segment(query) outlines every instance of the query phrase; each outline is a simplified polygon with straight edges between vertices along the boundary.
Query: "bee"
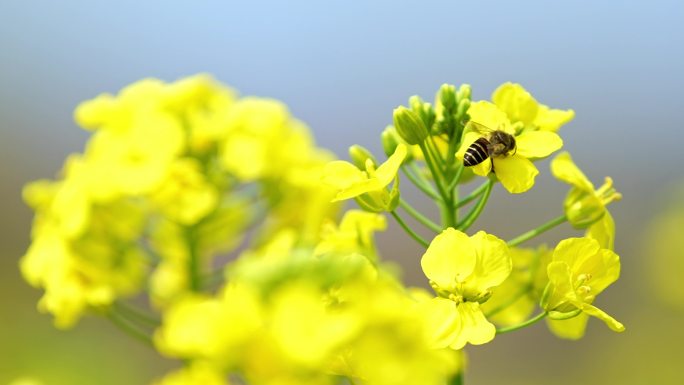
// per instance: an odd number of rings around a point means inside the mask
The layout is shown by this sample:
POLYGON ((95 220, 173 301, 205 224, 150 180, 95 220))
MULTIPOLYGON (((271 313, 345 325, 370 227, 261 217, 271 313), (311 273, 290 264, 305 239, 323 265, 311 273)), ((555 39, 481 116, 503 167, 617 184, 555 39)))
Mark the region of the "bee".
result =
POLYGON ((512 150, 514 155, 517 149, 515 137, 501 130, 495 130, 485 126, 476 122, 471 121, 467 124, 475 131, 486 136, 480 137, 467 148, 464 154, 463 160, 464 166, 469 167, 475 166, 483 162, 490 157, 492 164, 492 172, 494 169, 493 158, 499 156, 507 156, 512 150))

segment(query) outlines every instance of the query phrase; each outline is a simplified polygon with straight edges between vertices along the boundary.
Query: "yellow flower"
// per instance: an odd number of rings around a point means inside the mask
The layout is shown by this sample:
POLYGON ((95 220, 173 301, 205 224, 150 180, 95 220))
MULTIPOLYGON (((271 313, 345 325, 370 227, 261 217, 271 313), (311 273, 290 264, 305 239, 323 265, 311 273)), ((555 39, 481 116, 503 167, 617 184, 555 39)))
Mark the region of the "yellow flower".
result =
POLYGON ((214 209, 218 201, 219 195, 215 187, 208 182, 201 171, 201 164, 192 158, 181 158, 170 165, 169 174, 160 187, 150 198, 159 206, 162 213, 170 219, 185 225, 193 225, 214 209))
POLYGON ((333 201, 338 201, 355 198, 364 209, 375 212, 392 211, 398 203, 398 183, 397 174, 400 167, 407 154, 407 147, 400 143, 388 160, 377 168, 370 159, 366 160, 366 171, 359 169, 351 163, 344 161, 332 161, 325 166, 323 179, 325 183, 335 187, 338 191, 333 201), (385 188, 395 179, 395 183, 391 192, 385 188))
MULTIPOLYGON (((549 317, 553 320, 561 320, 582 314, 596 317, 605 322, 608 327, 617 332, 624 331, 624 326, 605 312, 592 305, 597 295, 618 279, 620 272, 620 263, 619 256, 612 251, 601 247, 598 241, 588 238, 571 238, 561 241, 555 248, 551 263, 546 267, 549 281, 541 301, 541 306, 550 313, 549 317)), ((583 334, 586 322, 580 318, 568 324, 574 329, 564 331, 562 336, 572 336, 577 339, 583 334)))
POLYGON ((548 106, 538 103, 530 93, 523 88, 520 84, 507 82, 498 87, 492 95, 492 101, 498 108, 506 113, 511 122, 515 123, 520 122, 526 128, 537 129, 543 131, 550 131, 555 132, 563 125, 567 123, 574 118, 574 110, 566 110, 550 109, 548 106))
POLYGON ((334 253, 345 254, 357 252, 360 253, 374 261, 377 257, 373 235, 377 231, 385 231, 387 224, 384 216, 380 214, 366 212, 359 210, 349 210, 344 215, 338 227, 331 223, 324 227, 322 231, 322 239, 315 249, 314 254, 319 255, 327 253, 334 253))
POLYGON ((503 282, 512 271, 512 261, 506 243, 494 236, 481 231, 470 237, 463 233, 452 228, 448 228, 434 238, 421 260, 421 266, 438 296, 423 304, 427 313, 428 323, 432 325, 435 345, 439 347, 449 347, 460 350, 467 343, 478 345, 491 341, 495 335, 495 327, 484 316, 480 304, 486 302, 492 294, 491 290, 503 282))
MULTIPOLYGON (((486 101, 480 101, 471 104, 468 113, 471 120, 494 130, 500 130, 515 137, 516 149, 511 153, 493 157, 471 168, 474 173, 481 176, 486 176, 493 171, 506 190, 512 193, 521 193, 530 189, 534 184, 535 177, 539 172, 530 159, 542 158, 547 156, 561 148, 563 144, 562 140, 556 133, 548 131, 518 130, 508 115, 494 104, 486 101)), ((462 160, 465 153, 472 143, 484 135, 476 131, 466 130, 460 149, 457 153, 457 159, 462 160)))
POLYGON ((153 383, 153 385, 228 385, 225 374, 221 370, 201 361, 196 361, 191 364, 168 374, 162 379, 153 383))
POLYGON ((603 246, 612 249, 614 241, 614 222, 606 207, 610 203, 621 199, 622 195, 615 190, 612 179, 607 177, 603 186, 597 189, 574 163, 569 153, 563 152, 554 158, 551 164, 552 174, 558 179, 572 186, 564 202, 564 210, 569 222, 576 228, 588 228, 587 235, 600 241, 603 246))
POLYGON ((229 364, 237 360, 241 359, 240 352, 254 337, 256 332, 261 326, 263 310, 257 296, 253 289, 245 285, 230 285, 223 289, 221 296, 217 298, 211 298, 203 296, 186 297, 178 301, 165 312, 162 327, 156 331, 154 342, 158 350, 165 355, 182 358, 189 358, 196 357, 229 364))

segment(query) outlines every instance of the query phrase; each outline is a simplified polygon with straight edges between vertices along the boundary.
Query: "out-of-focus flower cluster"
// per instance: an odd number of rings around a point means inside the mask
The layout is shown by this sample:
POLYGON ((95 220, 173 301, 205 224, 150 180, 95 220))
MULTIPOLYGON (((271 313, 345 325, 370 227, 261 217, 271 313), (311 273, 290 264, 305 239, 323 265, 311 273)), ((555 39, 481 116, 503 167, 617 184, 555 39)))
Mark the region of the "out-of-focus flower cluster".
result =
POLYGON ((270 99, 244 98, 204 74, 169 83, 147 78, 124 89, 117 95, 103 94, 77 107, 76 122, 93 133, 83 153, 69 156, 58 179, 37 181, 24 188, 24 199, 36 212, 31 244, 20 265, 27 282, 45 290, 38 308, 54 315, 57 327, 70 327, 86 313, 102 314, 127 333, 150 344, 163 355, 184 361, 185 366, 156 381, 160 385, 193 384, 435 384, 463 384, 463 347, 488 343, 498 334, 514 331, 546 319, 552 332, 563 338, 582 338, 590 315, 599 319, 616 332, 625 327, 594 304, 596 297, 620 276, 620 259, 614 251, 615 224, 606 206, 621 198, 610 178, 597 190, 565 151, 552 159, 551 170, 556 179, 571 185, 559 217, 506 241, 479 229, 468 234, 485 207, 496 182, 510 193, 521 194, 534 187, 538 161, 563 148, 558 129, 574 117, 574 111, 552 109, 538 102, 519 84, 505 83, 494 92, 490 101, 472 101, 470 86, 442 85, 432 105, 416 96, 394 111, 393 122, 380 136, 387 160, 382 162, 360 145, 350 147, 351 162, 337 160, 315 145, 306 127, 290 115, 285 105, 270 99), (387 227, 385 214, 390 214, 408 236, 425 248, 419 264, 432 291, 404 286, 378 250, 373 236, 387 227), (562 240, 553 248, 519 246, 544 232, 567 221, 584 236, 562 240), (400 173, 436 204, 440 220, 413 207, 401 194, 400 173), (340 213, 338 202, 354 198, 361 209, 340 213), (467 185, 483 176, 480 186, 467 185))
POLYGON ((46 289, 38 307, 55 315, 57 326, 70 327, 86 310, 107 307, 119 298, 133 296, 148 288, 153 305, 162 308, 186 292, 198 290, 205 276, 211 273, 214 257, 236 250, 250 234, 256 239, 283 228, 296 228, 298 240, 307 244, 315 238, 322 223, 336 214, 336 207, 329 204, 333 192, 320 185, 322 166, 332 158, 329 153, 316 147, 306 127, 291 116, 283 104, 274 100, 255 98, 238 98, 234 91, 203 74, 168 84, 155 79, 146 79, 126 87, 117 95, 103 94, 78 106, 75 113, 77 123, 93 133, 83 153, 69 156, 58 180, 39 180, 24 189, 24 198, 36 212, 31 245, 21 262, 21 270, 30 284, 46 289))

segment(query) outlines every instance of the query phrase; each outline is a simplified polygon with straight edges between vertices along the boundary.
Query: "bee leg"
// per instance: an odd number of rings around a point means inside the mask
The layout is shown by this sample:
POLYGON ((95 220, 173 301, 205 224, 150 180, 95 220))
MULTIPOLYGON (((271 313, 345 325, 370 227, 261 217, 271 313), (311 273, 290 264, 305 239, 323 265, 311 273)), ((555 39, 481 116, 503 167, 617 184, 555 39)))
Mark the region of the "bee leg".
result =
POLYGON ((489 172, 494 173, 495 173, 494 165, 493 161, 493 157, 490 157, 491 167, 491 171, 489 172))

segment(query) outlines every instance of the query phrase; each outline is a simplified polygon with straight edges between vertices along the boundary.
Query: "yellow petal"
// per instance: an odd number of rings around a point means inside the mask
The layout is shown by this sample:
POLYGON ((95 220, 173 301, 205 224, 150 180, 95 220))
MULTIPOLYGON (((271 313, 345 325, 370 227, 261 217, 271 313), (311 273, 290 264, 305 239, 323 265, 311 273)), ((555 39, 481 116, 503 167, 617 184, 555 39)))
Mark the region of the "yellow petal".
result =
POLYGON ((349 199, 363 194, 368 192, 381 190, 385 187, 383 185, 382 187, 377 179, 367 179, 357 183, 356 183, 341 191, 337 194, 333 200, 333 202, 349 199))
POLYGON ((494 339, 496 332, 495 326, 486 319, 477 302, 465 302, 458 305, 457 309, 460 320, 462 324, 462 328, 457 338, 449 347, 457 350, 463 348, 467 342, 474 345, 480 345, 489 342, 494 339))
POLYGON ((600 251, 600 245, 596 240, 588 238, 571 238, 560 241, 554 250, 553 261, 561 261, 566 263, 570 268, 574 272, 578 271, 579 266, 583 265, 587 259, 594 257, 600 251))
POLYGON ((468 110, 468 114, 471 120, 493 130, 502 130, 510 134, 514 134, 514 130, 511 126, 509 118, 506 113, 490 102, 484 101, 479 101, 471 104, 468 110))
POLYGON ((590 286, 592 295, 597 295, 607 287, 618 279, 620 274, 620 263, 619 256, 610 250, 601 248, 599 243, 595 239, 587 238, 571 238, 560 242, 554 252, 553 261, 563 261, 568 264, 573 275, 577 276, 582 274, 591 276, 586 284, 590 286))
POLYGON ((541 306, 548 311, 556 309, 567 302, 569 298, 573 300, 576 296, 573 289, 571 271, 567 263, 559 261, 553 261, 547 267, 547 271, 550 287, 550 291, 542 300, 541 306))
POLYGON ((584 304, 581 308, 587 314, 598 318, 605 322, 608 327, 612 330, 617 332, 621 332, 625 330, 624 325, 603 311, 596 307, 592 305, 588 304, 584 304))
POLYGON ((374 176, 378 179, 380 186, 384 187, 390 184, 392 180, 396 177, 398 170, 405 158, 407 154, 407 147, 402 143, 400 143, 395 150, 393 154, 389 157, 387 161, 382 164, 375 172, 374 176))
POLYGON ((443 289, 448 290, 455 287, 457 282, 462 282, 473 272, 476 262, 476 253, 470 238, 465 234, 452 228, 448 228, 435 237, 421 259, 421 266, 426 277, 433 281, 443 289))
POLYGON ((456 303, 447 299, 438 297, 421 303, 419 308, 424 317, 426 324, 426 329, 430 334, 429 338, 432 342, 433 348, 439 349, 448 347, 457 337, 461 330, 461 321, 458 316, 456 303))
POLYGON ((587 192, 594 192, 594 186, 579 168, 574 163, 569 153, 567 152, 563 152, 556 156, 551 163, 551 172, 557 179, 579 188, 580 189, 587 192))
POLYGON ((500 284, 510 275, 512 268, 512 260, 507 246, 505 242, 493 235, 488 234, 483 231, 478 231, 471 239, 475 247, 477 258, 475 269, 464 285, 464 290, 468 293, 472 293, 476 295, 484 292, 500 284))
POLYGON ((560 127, 573 119, 576 113, 572 110, 551 109, 545 105, 539 105, 538 111, 533 123, 536 126, 541 130, 556 132, 560 127))
POLYGON ((515 138, 516 140, 517 151, 516 153, 527 158, 540 158, 545 157, 558 150, 562 147, 563 142, 559 135, 555 133, 547 131, 526 131, 515 138))
POLYGON ((610 250, 614 250, 615 228, 615 223, 610 213, 606 209, 605 213, 601 219, 590 226, 586 232, 586 236, 597 240, 602 247, 610 250))
POLYGON ((351 163, 344 161, 333 161, 326 164, 323 171, 323 182, 338 189, 344 189, 354 184, 362 181, 367 178, 364 173, 351 163))
POLYGON ((534 184, 535 177, 539 173, 536 167, 529 160, 517 154, 506 157, 498 157, 494 158, 494 171, 497 177, 507 191, 511 193, 521 193, 530 189, 534 184))
POLYGON ((589 317, 586 313, 581 313, 577 316, 566 320, 554 320, 547 318, 547 324, 552 333, 561 338, 573 340, 578 340, 584 335, 589 317))
POLYGON ((539 105, 529 92, 524 89, 520 84, 507 82, 498 87, 492 95, 492 100, 497 107, 506 113, 509 119, 513 122, 521 121, 526 125, 532 124, 532 123, 538 112, 539 105))

